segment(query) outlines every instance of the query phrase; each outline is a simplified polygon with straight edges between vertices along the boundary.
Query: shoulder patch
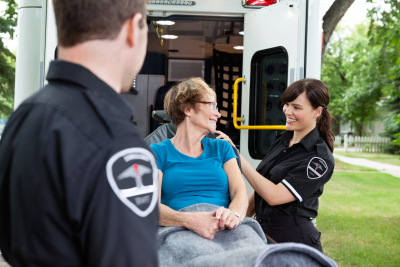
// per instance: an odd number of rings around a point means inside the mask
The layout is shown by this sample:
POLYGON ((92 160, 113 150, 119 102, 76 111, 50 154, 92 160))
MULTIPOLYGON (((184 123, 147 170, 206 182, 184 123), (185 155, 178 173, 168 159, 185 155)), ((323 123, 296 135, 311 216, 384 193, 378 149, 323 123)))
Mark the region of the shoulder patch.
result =
POLYGON ((108 161, 106 167, 106 172, 108 181, 113 191, 122 202, 136 214, 141 217, 145 217, 153 211, 158 199, 158 175, 157 166, 153 154, 149 151, 143 148, 127 148, 113 155, 108 161))
POLYGON ((322 159, 318 157, 313 157, 309 162, 307 166, 307 175, 309 179, 316 179, 320 178, 327 172, 328 168, 328 167, 325 161, 322 159))

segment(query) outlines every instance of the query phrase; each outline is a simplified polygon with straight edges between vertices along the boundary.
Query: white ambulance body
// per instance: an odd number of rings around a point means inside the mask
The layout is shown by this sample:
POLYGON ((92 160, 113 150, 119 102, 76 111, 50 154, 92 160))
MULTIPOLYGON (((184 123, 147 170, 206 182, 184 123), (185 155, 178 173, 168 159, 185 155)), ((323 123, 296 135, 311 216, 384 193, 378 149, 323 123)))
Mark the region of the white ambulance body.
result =
MULTIPOLYGON (((303 78, 320 78, 322 35, 322 27, 321 4, 319 0, 246 0, 198 0, 192 1, 170 0, 149 0, 147 7, 149 33, 148 54, 141 74, 137 76, 135 86, 139 94, 125 96, 135 107, 138 127, 144 137, 154 130, 149 114, 156 105, 157 92, 160 87, 190 76, 201 76, 216 90, 217 94, 228 98, 229 102, 218 100, 220 110, 224 118, 220 127, 225 127, 229 135, 229 127, 225 124, 233 125, 233 110, 225 110, 234 106, 232 100, 233 91, 232 84, 240 75, 242 79, 238 105, 240 126, 251 126, 270 125, 271 130, 240 129, 232 132, 237 137, 237 144, 241 153, 255 168, 265 155, 278 130, 284 129, 285 121, 280 101, 283 92, 290 83, 303 78), (240 65, 236 62, 232 66, 216 65, 216 59, 224 56, 230 60, 240 58, 240 65), (248 6, 247 4, 264 4, 273 3, 268 6, 248 6)), ((25 99, 43 87, 50 60, 54 60, 57 43, 56 25, 51 0, 21 0, 19 7, 17 59, 16 66, 15 108, 25 99)), ((252 188, 247 184, 249 193, 252 188)))

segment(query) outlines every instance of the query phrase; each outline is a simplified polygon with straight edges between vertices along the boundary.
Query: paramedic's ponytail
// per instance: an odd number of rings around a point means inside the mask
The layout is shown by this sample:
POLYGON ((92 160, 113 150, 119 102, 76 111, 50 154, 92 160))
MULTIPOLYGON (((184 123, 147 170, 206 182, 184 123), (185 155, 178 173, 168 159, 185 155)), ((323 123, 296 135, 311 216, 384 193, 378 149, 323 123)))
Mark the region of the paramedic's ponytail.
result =
POLYGON ((328 88, 325 83, 319 80, 315 79, 305 79, 294 82, 290 85, 285 91, 282 97, 282 105, 295 100, 298 96, 304 92, 306 92, 307 97, 314 109, 317 109, 318 107, 322 107, 321 115, 317 119, 317 127, 319 131, 320 136, 325 142, 331 151, 332 153, 334 149, 334 142, 335 138, 331 130, 331 123, 333 118, 330 113, 328 109, 329 101, 329 93, 328 88))
POLYGON ((321 137, 325 142, 328 146, 332 153, 334 149, 334 141, 335 139, 334 135, 331 130, 331 126, 332 118, 333 118, 328 109, 329 108, 324 107, 321 114, 317 120, 317 126, 321 137))

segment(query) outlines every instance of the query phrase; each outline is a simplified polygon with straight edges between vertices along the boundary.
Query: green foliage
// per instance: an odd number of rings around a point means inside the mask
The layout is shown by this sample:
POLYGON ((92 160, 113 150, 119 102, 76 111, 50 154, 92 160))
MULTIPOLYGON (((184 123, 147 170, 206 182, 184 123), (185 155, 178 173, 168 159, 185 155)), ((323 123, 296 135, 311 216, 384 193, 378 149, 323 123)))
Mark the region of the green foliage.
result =
MULTIPOLYGON (((13 108, 14 87, 15 75, 15 55, 6 48, 2 39, 0 39, 0 118, 7 118, 11 115, 13 108)), ((1 14, 0 21, 0 33, 3 35, 8 35, 11 39, 13 38, 16 25, 17 21, 17 10, 16 12, 17 5, 14 0, 0 0, 2 2, 6 2, 7 7, 3 14, 1 14)))
POLYGON ((337 26, 335 35, 328 48, 322 66, 322 80, 327 84, 330 89, 331 102, 329 108, 338 121, 349 122, 355 127, 357 133, 361 134, 365 134, 365 126, 378 116, 378 103, 382 96, 381 89, 386 85, 381 66, 385 63, 379 57, 379 50, 369 46, 368 27, 364 24, 360 24, 350 31, 337 26))
POLYGON ((386 62, 387 69, 386 74, 387 83, 383 90, 383 91, 387 97, 387 108, 388 116, 384 121, 387 131, 391 136, 394 139, 392 143, 400 147, 400 64, 400 4, 398 1, 386 0, 367 0, 375 6, 369 11, 368 15, 371 19, 370 35, 372 44, 380 49, 380 55, 382 60, 386 62))
MULTIPOLYGON (((330 89, 331 99, 330 110, 339 121, 350 122, 355 129, 357 134, 366 135, 365 128, 383 113, 383 120, 386 126, 385 136, 390 136, 394 144, 400 146, 400 12, 400 1, 384 0, 367 0, 371 8, 368 13, 368 22, 357 26, 353 29, 346 29, 338 27, 327 50, 322 67, 322 79, 330 89)), ((388 147, 389 152, 398 152, 398 148, 388 147)))

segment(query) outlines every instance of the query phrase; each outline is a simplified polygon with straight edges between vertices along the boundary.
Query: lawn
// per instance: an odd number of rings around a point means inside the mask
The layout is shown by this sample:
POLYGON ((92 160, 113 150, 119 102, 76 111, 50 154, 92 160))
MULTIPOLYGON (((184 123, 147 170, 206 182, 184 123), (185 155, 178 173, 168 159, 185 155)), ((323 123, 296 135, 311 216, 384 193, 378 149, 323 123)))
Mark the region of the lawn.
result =
POLYGON ((335 171, 345 171, 364 172, 377 172, 377 170, 375 169, 370 168, 356 165, 352 165, 341 161, 335 158, 335 171))
POLYGON ((363 158, 368 159, 374 161, 400 166, 400 155, 387 154, 381 153, 373 153, 357 152, 353 152, 335 151, 334 153, 338 155, 339 155, 356 158, 363 158))
POLYGON ((330 181, 325 186, 324 193, 320 199, 320 206, 317 227, 323 233, 321 238, 325 253, 337 262, 339 266, 400 266, 400 179, 387 174, 376 172, 355 172, 335 172, 330 181))

